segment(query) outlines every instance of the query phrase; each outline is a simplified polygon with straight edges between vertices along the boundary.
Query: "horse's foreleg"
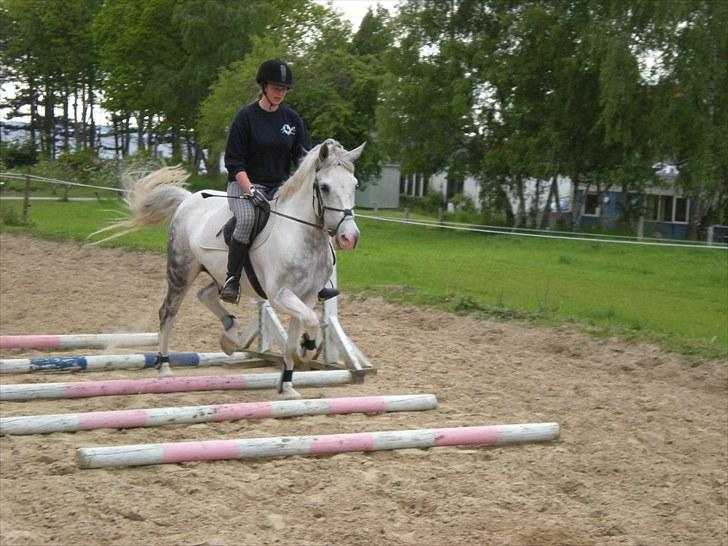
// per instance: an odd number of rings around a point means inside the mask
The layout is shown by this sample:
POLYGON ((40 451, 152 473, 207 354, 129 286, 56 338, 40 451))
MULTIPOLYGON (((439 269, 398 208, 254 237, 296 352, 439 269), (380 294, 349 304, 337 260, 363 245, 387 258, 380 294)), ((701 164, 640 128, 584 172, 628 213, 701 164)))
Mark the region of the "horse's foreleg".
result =
POLYGON ((291 317, 289 327, 287 344, 284 353, 284 369, 282 373, 281 382, 279 390, 284 398, 300 398, 299 394, 293 387, 292 375, 295 363, 295 357, 299 348, 299 338, 303 328, 310 339, 315 339, 319 326, 318 318, 312 309, 307 306, 292 292, 286 288, 281 288, 271 303, 291 317))
POLYGON ((223 326, 223 331, 220 338, 220 345, 224 352, 229 355, 236 351, 240 347, 241 343, 239 328, 240 327, 238 319, 227 311, 227 310, 220 302, 217 284, 214 282, 199 290, 197 294, 198 299, 217 316, 223 326))

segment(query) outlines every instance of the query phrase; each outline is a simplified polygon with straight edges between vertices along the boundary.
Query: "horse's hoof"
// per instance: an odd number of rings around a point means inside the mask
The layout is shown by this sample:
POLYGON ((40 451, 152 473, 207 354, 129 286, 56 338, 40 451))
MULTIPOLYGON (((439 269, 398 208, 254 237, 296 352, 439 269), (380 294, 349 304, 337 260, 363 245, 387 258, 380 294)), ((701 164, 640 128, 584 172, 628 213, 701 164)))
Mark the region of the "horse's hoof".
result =
POLYGON ((284 382, 282 391, 281 395, 284 400, 290 400, 301 399, 302 397, 292 386, 291 382, 284 382))
POLYGON ((309 364, 313 359, 317 351, 308 351, 302 350, 299 352, 295 352, 293 356, 295 364, 300 366, 309 364))
POLYGON ((223 351, 227 355, 231 355, 237 350, 239 343, 231 339, 224 333, 220 336, 220 345, 223 351))

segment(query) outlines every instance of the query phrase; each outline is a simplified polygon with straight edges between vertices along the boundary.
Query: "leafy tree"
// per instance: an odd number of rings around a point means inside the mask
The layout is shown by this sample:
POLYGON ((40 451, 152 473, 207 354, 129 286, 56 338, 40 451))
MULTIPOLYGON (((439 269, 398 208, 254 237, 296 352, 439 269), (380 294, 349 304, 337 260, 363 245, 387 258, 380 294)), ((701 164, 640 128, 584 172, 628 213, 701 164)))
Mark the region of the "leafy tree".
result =
MULTIPOLYGON (((367 152, 357 164, 357 173, 362 183, 378 169, 378 156, 372 138, 372 131, 378 86, 381 79, 380 66, 374 53, 360 54, 352 50, 349 26, 333 15, 332 11, 323 6, 301 2, 279 13, 279 18, 273 20, 265 38, 253 39, 252 49, 243 60, 235 62, 222 70, 209 95, 203 102, 196 127, 201 141, 209 150, 209 157, 216 162, 225 145, 228 127, 236 112, 244 105, 255 99, 260 89, 254 79, 257 68, 263 59, 279 57, 290 63, 295 75, 295 87, 288 95, 287 102, 301 114, 311 134, 314 144, 330 137, 336 138, 349 149, 369 140, 367 152), (272 39, 285 31, 283 39, 272 39)), ((369 34, 385 33, 386 17, 382 13, 380 18, 372 15, 369 34)))
POLYGON ((703 238, 708 226, 715 223, 728 221, 726 217, 728 197, 728 62, 728 35, 725 30, 728 25, 728 6, 725 2, 698 1, 676 5, 671 17, 667 43, 662 58, 659 105, 660 110, 661 150, 665 158, 677 163, 680 173, 677 181, 691 199, 690 222, 690 238, 703 238))
POLYGON ((61 11, 53 0, 38 0, 31 2, 20 0, 5 0, 0 11, 4 28, 1 58, 9 78, 19 84, 20 90, 10 105, 13 109, 10 115, 17 115, 26 105, 30 110, 31 141, 36 145, 39 137, 42 152, 48 157, 54 157, 56 152, 57 118, 55 111, 58 106, 62 109, 60 120, 63 149, 69 149, 72 133, 76 132, 76 147, 94 145, 93 112, 97 73, 95 51, 89 30, 89 20, 100 7, 102 0, 66 0, 61 11))
POLYGON ((401 161, 401 168, 404 173, 421 173, 427 176, 440 171, 448 171, 459 177, 462 167, 461 152, 467 149, 470 136, 473 132, 472 119, 472 83, 467 75, 466 48, 451 22, 455 3, 435 0, 401 4, 399 17, 395 21, 394 31, 400 38, 396 48, 390 49, 384 58, 385 76, 380 104, 377 110, 377 135, 384 154, 401 161))
MULTIPOLYGON (((148 144, 144 137, 144 129, 153 129, 154 117, 163 113, 163 102, 156 86, 161 84, 159 75, 162 67, 172 70, 181 66, 182 60, 178 47, 180 38, 173 33, 172 15, 176 2, 172 0, 119 0, 106 3, 94 21, 94 37, 99 51, 100 63, 105 75, 103 83, 104 98, 103 107, 111 113, 117 129, 127 131, 132 115, 137 120, 137 145, 140 150, 146 149, 148 144)), ((123 152, 128 153, 130 143, 126 139, 123 144, 123 152)), ((149 139, 153 138, 150 130, 149 139)))

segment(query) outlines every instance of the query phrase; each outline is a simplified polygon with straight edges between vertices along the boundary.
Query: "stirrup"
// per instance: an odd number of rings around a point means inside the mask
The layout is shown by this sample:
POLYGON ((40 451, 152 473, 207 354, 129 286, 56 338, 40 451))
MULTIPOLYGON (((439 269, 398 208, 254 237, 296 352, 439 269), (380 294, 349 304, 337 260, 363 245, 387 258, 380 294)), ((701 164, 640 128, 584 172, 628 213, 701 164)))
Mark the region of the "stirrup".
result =
POLYGON ((236 304, 239 302, 240 292, 239 280, 235 276, 230 276, 226 279, 225 283, 220 291, 220 299, 228 303, 236 304))
POLYGON ((340 291, 335 288, 329 288, 325 287, 318 293, 318 297, 319 301, 325 301, 329 299, 333 298, 339 295, 340 291))

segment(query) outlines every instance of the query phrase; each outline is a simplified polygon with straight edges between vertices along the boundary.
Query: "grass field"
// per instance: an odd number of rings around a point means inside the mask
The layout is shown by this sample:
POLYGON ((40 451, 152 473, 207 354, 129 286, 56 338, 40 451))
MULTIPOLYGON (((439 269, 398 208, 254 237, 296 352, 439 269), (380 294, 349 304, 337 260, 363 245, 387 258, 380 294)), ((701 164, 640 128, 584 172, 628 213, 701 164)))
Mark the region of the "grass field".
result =
MULTIPOLYGON (((724 250, 610 244, 601 242, 535 239, 512 236, 457 232, 437 228, 387 223, 363 218, 357 220, 363 236, 356 252, 338 254, 338 274, 340 287, 349 294, 361 298, 379 296, 394 302, 405 302, 488 318, 524 320, 554 325, 567 323, 596 335, 612 335, 655 342, 669 350, 711 358, 725 358, 728 354, 728 252, 724 250)), ((100 202, 33 202, 30 212, 31 227, 18 225, 21 202, 2 203, 3 230, 32 233, 39 236, 81 241, 122 211, 117 199, 100 202)), ((114 246, 165 252, 166 228, 142 230, 109 243, 114 246)))

